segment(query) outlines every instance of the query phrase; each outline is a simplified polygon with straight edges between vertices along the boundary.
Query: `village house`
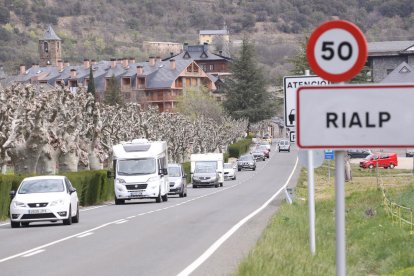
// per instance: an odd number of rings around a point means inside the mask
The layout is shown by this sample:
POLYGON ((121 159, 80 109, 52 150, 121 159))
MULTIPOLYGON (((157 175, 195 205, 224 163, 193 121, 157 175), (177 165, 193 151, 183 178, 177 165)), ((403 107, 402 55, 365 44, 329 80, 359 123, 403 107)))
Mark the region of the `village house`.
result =
POLYGON ((181 95, 185 89, 205 87, 214 95, 218 95, 217 100, 223 100, 218 88, 222 82, 220 76, 229 75, 229 65, 230 59, 219 54, 215 55, 209 52, 207 44, 194 46, 184 45, 184 51, 178 54, 172 54, 167 58, 163 60, 159 57, 150 57, 148 61, 136 62, 134 58, 127 58, 98 61, 85 59, 82 65, 72 65, 67 61, 62 61, 62 47, 61 40, 50 25, 44 35, 39 41, 39 64, 34 64, 29 68, 21 64, 19 75, 14 77, 13 81, 23 83, 30 83, 54 86, 59 85, 67 87, 74 93, 81 87, 88 87, 90 69, 92 68, 97 98, 102 101, 106 89, 111 78, 115 77, 119 84, 121 94, 126 102, 135 102, 145 105, 157 105, 160 111, 172 111, 177 102, 177 97, 181 95))
POLYGON ((404 62, 410 66, 414 66, 414 41, 385 41, 381 42, 372 42, 368 43, 368 65, 371 70, 372 74, 372 81, 375 83, 381 82, 392 72, 404 62))

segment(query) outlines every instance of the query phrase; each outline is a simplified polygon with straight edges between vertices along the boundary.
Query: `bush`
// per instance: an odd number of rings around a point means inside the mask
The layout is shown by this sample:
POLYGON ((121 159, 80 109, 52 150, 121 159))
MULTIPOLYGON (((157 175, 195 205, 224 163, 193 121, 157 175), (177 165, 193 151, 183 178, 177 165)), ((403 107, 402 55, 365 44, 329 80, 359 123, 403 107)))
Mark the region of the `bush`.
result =
POLYGON ((186 162, 182 163, 183 168, 186 175, 186 178, 187 184, 191 183, 191 162, 186 162))
MULTIPOLYGON (((84 171, 67 173, 61 174, 68 177, 75 189, 76 188, 81 207, 85 206, 102 203, 109 200, 113 200, 114 196, 113 179, 108 179, 107 176, 106 170, 99 170, 97 171, 84 171)), ((0 175, 0 220, 5 219, 9 214, 10 198, 8 193, 12 190, 16 190, 21 182, 28 175, 0 175)))
POLYGON ((250 146, 251 142, 251 138, 245 138, 247 139, 242 139, 235 143, 228 146, 228 151, 229 157, 239 158, 240 156, 249 151, 250 146))

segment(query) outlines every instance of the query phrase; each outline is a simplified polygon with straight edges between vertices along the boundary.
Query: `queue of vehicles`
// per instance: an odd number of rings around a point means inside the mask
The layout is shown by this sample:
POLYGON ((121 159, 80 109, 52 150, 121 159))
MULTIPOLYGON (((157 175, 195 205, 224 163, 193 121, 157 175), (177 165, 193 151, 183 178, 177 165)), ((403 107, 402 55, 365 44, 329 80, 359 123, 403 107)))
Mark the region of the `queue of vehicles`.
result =
MULTIPOLYGON (((123 142, 113 146, 113 156, 112 171, 108 171, 108 177, 114 177, 114 199, 116 205, 121 205, 130 200, 141 199, 153 199, 158 203, 168 200, 168 195, 177 195, 181 197, 187 197, 187 187, 186 174, 181 164, 168 164, 167 142, 163 141, 155 141, 151 142, 145 139, 135 139, 128 142, 123 142)), ((54 222, 61 221, 66 225, 79 222, 79 199, 76 190, 66 176, 38 176, 25 178, 21 183, 16 191, 11 191, 10 218, 12 228, 27 226, 32 222, 40 222, 47 221, 54 222)), ((192 154, 190 159, 191 163, 191 179, 193 188, 209 186, 220 187, 224 186, 224 180, 236 180, 236 171, 244 169, 256 170, 256 160, 254 154, 242 155, 235 163, 224 163, 223 153, 209 153, 205 154, 192 154)), ((270 157, 270 144, 267 139, 258 143, 256 150, 260 152, 263 160, 270 157)))

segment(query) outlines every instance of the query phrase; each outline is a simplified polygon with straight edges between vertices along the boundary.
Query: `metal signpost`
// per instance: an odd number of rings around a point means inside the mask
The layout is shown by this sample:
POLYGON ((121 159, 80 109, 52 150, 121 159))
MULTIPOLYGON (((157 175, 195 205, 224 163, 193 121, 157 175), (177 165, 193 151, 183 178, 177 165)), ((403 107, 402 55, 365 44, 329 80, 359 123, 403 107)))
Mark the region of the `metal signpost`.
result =
MULTIPOLYGON (((339 20, 325 22, 314 31, 309 39, 307 46, 307 56, 310 67, 317 75, 326 80, 333 82, 341 82, 349 80, 358 74, 365 64, 367 57, 367 43, 363 34, 357 26, 347 21, 339 20)), ((345 226, 345 214, 344 163, 345 151, 335 151, 335 164, 336 168, 335 179, 336 209, 336 269, 337 275, 345 276, 346 272, 345 226)), ((317 148, 312 146, 307 147, 303 147, 307 142, 309 131, 316 134, 321 139, 324 135, 313 129, 313 125, 324 118, 316 118, 314 117, 308 129, 303 122, 305 115, 299 108, 313 106, 313 110, 319 110, 320 100, 317 104, 318 108, 315 108, 314 101, 310 102, 304 101, 298 98, 301 87, 297 92, 297 103, 296 108, 297 118, 297 143, 299 147, 310 149, 317 148)), ((336 110, 343 105, 338 106, 339 100, 337 100, 332 107, 336 110)), ((335 148, 324 145, 319 148, 335 148)), ((325 102, 326 98, 321 101, 325 102)))

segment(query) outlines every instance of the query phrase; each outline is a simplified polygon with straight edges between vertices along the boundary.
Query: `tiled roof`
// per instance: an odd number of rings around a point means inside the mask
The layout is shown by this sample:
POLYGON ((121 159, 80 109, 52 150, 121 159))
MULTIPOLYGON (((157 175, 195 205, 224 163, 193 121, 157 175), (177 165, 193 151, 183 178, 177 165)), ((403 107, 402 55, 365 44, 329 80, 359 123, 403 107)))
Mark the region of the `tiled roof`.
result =
POLYGON ((405 62, 402 62, 401 64, 382 80, 381 83, 414 83, 414 67, 411 66, 405 62))
POLYGON ((229 34, 228 30, 200 30, 199 34, 202 35, 227 35, 229 34))
POLYGON ((384 41, 382 42, 372 42, 368 43, 368 55, 379 53, 393 53, 397 54, 406 50, 410 48, 414 47, 414 41, 384 41))
POLYGON ((48 28, 44 34, 44 35, 42 39, 43 40, 61 40, 56 34, 51 26, 49 24, 48 28))

